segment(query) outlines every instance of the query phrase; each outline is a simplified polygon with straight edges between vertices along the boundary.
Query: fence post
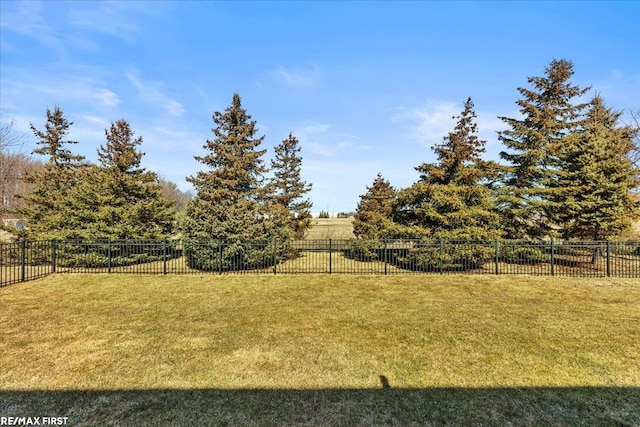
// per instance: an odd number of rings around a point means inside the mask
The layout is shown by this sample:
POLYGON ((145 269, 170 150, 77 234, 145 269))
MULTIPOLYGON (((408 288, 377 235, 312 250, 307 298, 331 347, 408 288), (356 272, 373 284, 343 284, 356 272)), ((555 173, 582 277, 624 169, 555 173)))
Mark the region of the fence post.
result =
POLYGON ((387 265, 388 257, 387 248, 387 244, 386 240, 383 240, 383 245, 384 245, 383 249, 384 267, 384 275, 387 275, 387 265))
POLYGON ((495 241, 495 275, 499 275, 499 241, 497 238, 495 241))
POLYGON ((551 275, 554 276, 555 274, 555 250, 554 239, 552 238, 550 242, 551 248, 551 275))
POLYGON ((26 280, 26 241, 24 238, 22 241, 21 239, 20 250, 21 254, 20 255, 20 263, 21 267, 20 272, 20 281, 23 282, 26 280))
POLYGON ((439 273, 442 274, 443 272, 443 240, 440 236, 439 241, 439 273))
POLYGON ((54 273, 56 272, 57 254, 57 241, 58 240, 54 239, 51 241, 52 255, 52 272, 54 273))
POLYGON ((108 273, 111 273, 112 263, 112 242, 110 237, 108 240, 108 273))
POLYGON ((609 277, 611 276, 610 263, 611 249, 610 242, 608 239, 606 242, 606 276, 609 277))
POLYGON ((277 238, 273 238, 273 271, 274 275, 276 275, 277 265, 277 260, 276 256, 277 252, 277 238))
POLYGON ((219 254, 218 261, 218 270, 219 274, 222 274, 222 255, 223 251, 222 248, 222 242, 220 238, 218 240, 218 256, 219 254))
POLYGON ((163 274, 166 275, 167 273, 167 239, 166 237, 163 241, 163 274))
POLYGON ((329 274, 332 274, 332 239, 329 239, 329 274))

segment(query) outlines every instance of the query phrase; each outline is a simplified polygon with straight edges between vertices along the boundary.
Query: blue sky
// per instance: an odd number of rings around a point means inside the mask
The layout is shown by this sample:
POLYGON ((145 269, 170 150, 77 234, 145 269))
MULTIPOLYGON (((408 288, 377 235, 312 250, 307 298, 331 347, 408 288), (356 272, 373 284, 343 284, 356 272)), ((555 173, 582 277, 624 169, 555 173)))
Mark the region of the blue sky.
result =
POLYGON ((497 116, 517 116, 518 87, 527 87, 527 77, 543 75, 545 66, 553 59, 567 58, 575 63, 574 83, 599 92, 611 107, 626 111, 640 109, 640 2, 449 2, 283 1, 279 2, 59 1, 1 1, 0 6, 0 103, 2 124, 15 120, 17 130, 25 133, 25 151, 32 151, 35 141, 28 124, 43 128, 46 108, 60 105, 74 125, 69 138, 80 141, 73 149, 95 162, 97 146, 104 143, 104 129, 113 121, 124 117, 143 140, 143 165, 189 190, 184 178, 202 168, 192 157, 203 154, 203 143, 212 136, 212 113, 224 110, 238 91, 248 112, 256 120, 270 157, 274 147, 291 132, 302 142, 303 178, 314 185, 310 197, 315 210, 351 211, 379 171, 396 187, 406 187, 418 178, 414 166, 435 159, 430 147, 450 131, 466 97, 473 97, 481 136, 487 140, 487 157, 496 159, 501 148, 495 132, 504 128, 497 116))

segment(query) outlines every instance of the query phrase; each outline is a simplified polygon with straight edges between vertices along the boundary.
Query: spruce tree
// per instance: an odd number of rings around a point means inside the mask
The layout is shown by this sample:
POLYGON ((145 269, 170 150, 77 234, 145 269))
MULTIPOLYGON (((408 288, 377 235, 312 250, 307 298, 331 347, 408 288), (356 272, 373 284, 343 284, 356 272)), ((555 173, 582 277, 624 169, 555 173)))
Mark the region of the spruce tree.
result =
POLYGON ((632 190, 639 185, 637 168, 630 157, 634 149, 633 137, 636 131, 631 126, 620 126, 619 121, 621 113, 606 107, 602 98, 598 95, 592 99, 581 128, 569 137, 559 151, 561 170, 557 180, 551 183, 554 215, 558 220, 563 238, 570 238, 602 240, 617 236, 630 227, 633 219, 637 217, 638 201, 632 194, 632 190))
POLYGON ((53 111, 47 108, 46 113, 46 122, 44 130, 39 130, 31 123, 31 128, 37 138, 37 147, 32 153, 49 157, 42 169, 26 176, 26 181, 33 186, 33 191, 24 196, 24 206, 20 208, 19 213, 25 221, 28 236, 32 238, 47 239, 55 238, 62 239, 79 237, 73 231, 75 225, 73 221, 75 208, 69 204, 69 193, 80 181, 87 165, 84 161, 84 157, 73 153, 67 146, 78 142, 66 139, 73 122, 68 121, 60 107, 56 106, 53 111))
POLYGON ((399 192, 393 211, 394 221, 407 226, 417 226, 425 229, 431 237, 451 239, 483 239, 494 238, 499 234, 497 230, 497 219, 490 190, 485 184, 488 174, 487 164, 481 157, 486 142, 477 137, 476 115, 471 97, 465 102, 463 112, 457 117, 458 121, 453 131, 444 137, 442 144, 432 147, 437 156, 437 163, 425 163, 415 168, 420 172, 420 180, 412 186, 399 192))
POLYGON ((93 165, 88 171, 85 178, 71 194, 71 200, 77 211, 79 234, 88 239, 157 239, 169 237, 174 219, 174 210, 171 202, 163 196, 161 187, 157 175, 141 166, 141 160, 144 153, 138 150, 142 142, 142 137, 135 138, 135 133, 126 120, 122 119, 112 123, 109 130, 105 130, 106 145, 100 146, 97 152, 100 165, 93 165))
POLYGON ((380 173, 378 173, 371 186, 367 186, 367 192, 360 196, 360 200, 357 207, 353 223, 353 232, 356 237, 366 239, 383 239, 389 237, 389 229, 391 220, 392 206, 396 196, 396 191, 387 180, 384 179, 380 173))
MULTIPOLYGON (((420 180, 409 188, 401 190, 393 206, 392 218, 401 226, 424 230, 422 234, 433 239, 474 241, 486 241, 500 237, 499 222, 491 192, 487 185, 489 174, 488 164, 482 160, 481 155, 485 150, 485 141, 479 139, 473 102, 470 97, 465 103, 462 113, 454 118, 458 119, 455 129, 444 137, 442 144, 432 147, 437 156, 437 163, 426 163, 416 167, 420 174, 420 180)), ((462 249, 453 248, 442 255, 442 251, 415 252, 416 263, 432 267, 435 262, 452 269, 465 268, 474 268, 486 261, 489 253, 481 246, 469 247, 462 249)))
POLYGON ((570 83, 570 79, 574 73, 572 62, 564 59, 554 60, 545 68, 545 77, 530 77, 527 82, 532 85, 532 89, 518 88, 522 98, 517 101, 523 119, 500 117, 502 121, 508 125, 509 129, 499 133, 499 139, 508 149, 500 153, 500 157, 509 163, 501 192, 500 205, 505 230, 509 238, 540 238, 552 234, 555 224, 550 202, 554 190, 549 186, 557 177, 559 162, 557 157, 559 149, 564 143, 566 138, 576 131, 581 122, 581 112, 586 104, 574 104, 575 100, 585 93, 589 88, 582 89, 570 83))
POLYGON ((266 151, 258 149, 264 138, 256 136, 257 132, 256 123, 242 106, 240 96, 235 93, 231 105, 222 112, 214 112, 213 119, 216 126, 213 130, 214 139, 206 141, 204 148, 208 153, 194 158, 207 168, 186 179, 196 189, 196 196, 187 205, 181 229, 189 247, 187 259, 191 267, 206 270, 247 268, 248 265, 276 258, 267 247, 263 249, 254 245, 256 239, 279 239, 288 237, 287 229, 279 216, 269 216, 268 190, 264 182, 265 166, 262 158, 266 151), (222 242, 223 248, 218 247, 218 242, 222 242))
POLYGON ((302 159, 299 154, 301 150, 298 139, 290 133, 288 137, 275 147, 275 156, 271 161, 271 169, 274 176, 271 182, 272 201, 277 206, 281 207, 285 213, 287 223, 293 238, 302 239, 311 225, 311 217, 310 210, 313 204, 304 196, 311 190, 312 186, 301 179, 301 167, 302 159))

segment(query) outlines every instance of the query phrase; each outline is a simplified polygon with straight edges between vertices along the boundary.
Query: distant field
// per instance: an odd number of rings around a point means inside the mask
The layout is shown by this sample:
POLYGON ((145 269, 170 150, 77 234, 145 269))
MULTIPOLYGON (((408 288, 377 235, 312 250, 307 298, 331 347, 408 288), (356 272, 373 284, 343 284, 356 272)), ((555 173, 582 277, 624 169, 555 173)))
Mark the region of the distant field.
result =
POLYGON ((308 232, 306 239, 310 240, 321 239, 347 239, 354 238, 352 221, 353 223, 353 218, 332 218, 326 219, 314 218, 312 221, 312 227, 308 232))
POLYGON ((345 276, 341 275, 273 276, 198 276, 57 275, 0 289, 2 361, 0 365, 0 416, 68 416, 70 425, 310 425, 623 425, 640 425, 640 282, 630 279, 579 279, 520 276, 345 276))

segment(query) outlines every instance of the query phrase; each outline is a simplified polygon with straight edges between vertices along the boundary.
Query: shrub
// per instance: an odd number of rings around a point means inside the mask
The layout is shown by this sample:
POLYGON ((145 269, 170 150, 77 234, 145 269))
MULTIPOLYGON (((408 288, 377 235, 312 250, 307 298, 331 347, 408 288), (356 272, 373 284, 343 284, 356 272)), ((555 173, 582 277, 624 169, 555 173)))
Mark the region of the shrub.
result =
POLYGON ((368 262, 371 261, 381 260, 383 258, 384 246, 382 242, 375 240, 371 240, 353 239, 348 242, 349 248, 344 251, 344 256, 355 260, 368 262))
POLYGON ((537 245, 525 246, 527 243, 517 243, 515 244, 507 244, 501 245, 500 254, 500 260, 506 263, 517 264, 532 264, 547 263, 551 261, 551 256, 546 247, 537 245))
POLYGON ((273 241, 269 240, 255 241, 199 241, 187 240, 184 244, 184 252, 188 267, 203 271, 236 271, 267 268, 273 266, 291 254, 286 241, 273 241))
POLYGON ((182 255, 178 242, 173 240, 162 241, 158 240, 138 241, 115 240, 113 241, 68 241, 56 243, 56 264, 63 267, 103 268, 109 266, 115 267, 132 265, 163 260, 176 258, 182 255))
POLYGON ((415 242, 412 247, 398 250, 391 251, 391 259, 394 264, 401 268, 416 271, 424 271, 428 272, 439 271, 464 271, 477 269, 492 259, 494 255, 494 248, 490 245, 486 245, 481 242, 467 242, 463 241, 457 242, 447 242, 424 241, 420 242, 415 242))

